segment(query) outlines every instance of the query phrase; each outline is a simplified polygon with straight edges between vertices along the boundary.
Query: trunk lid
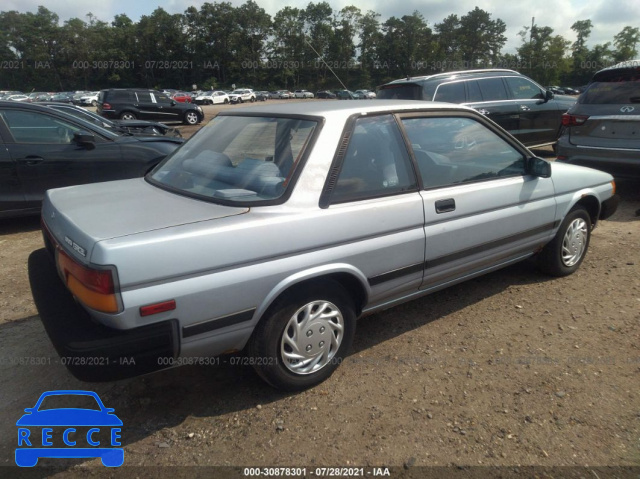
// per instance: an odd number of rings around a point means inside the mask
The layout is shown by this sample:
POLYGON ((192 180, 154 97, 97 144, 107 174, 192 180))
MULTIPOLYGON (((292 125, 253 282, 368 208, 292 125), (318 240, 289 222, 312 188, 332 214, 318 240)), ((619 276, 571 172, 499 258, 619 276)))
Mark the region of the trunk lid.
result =
POLYGON ((233 207, 219 205, 171 193, 147 183, 143 178, 132 179, 49 190, 43 203, 42 218, 47 228, 58 243, 62 245, 80 261, 89 262, 94 245, 99 241, 182 225, 238 215, 249 211, 248 207, 233 207))

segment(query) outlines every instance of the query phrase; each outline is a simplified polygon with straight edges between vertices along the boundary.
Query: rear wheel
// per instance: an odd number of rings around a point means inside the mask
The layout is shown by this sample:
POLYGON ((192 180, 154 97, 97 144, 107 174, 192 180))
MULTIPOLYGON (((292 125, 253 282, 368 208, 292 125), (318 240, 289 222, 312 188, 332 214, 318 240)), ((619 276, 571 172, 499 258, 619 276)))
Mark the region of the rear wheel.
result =
POLYGON ((134 113, 130 112, 124 112, 120 114, 120 119, 125 120, 134 120, 136 119, 136 115, 134 113))
POLYGON ((249 354, 253 357, 255 371, 267 382, 277 388, 290 391, 302 390, 316 385, 327 379, 341 363, 350 347, 354 337, 356 316, 353 303, 337 282, 327 280, 299 287, 285 294, 271 309, 271 313, 259 323, 254 332, 249 345, 249 354))
POLYGON ((551 275, 560 277, 570 275, 578 269, 585 257, 590 240, 591 226, 591 220, 587 211, 581 206, 576 206, 566 216, 553 240, 546 245, 538 257, 538 264, 541 270, 551 275))

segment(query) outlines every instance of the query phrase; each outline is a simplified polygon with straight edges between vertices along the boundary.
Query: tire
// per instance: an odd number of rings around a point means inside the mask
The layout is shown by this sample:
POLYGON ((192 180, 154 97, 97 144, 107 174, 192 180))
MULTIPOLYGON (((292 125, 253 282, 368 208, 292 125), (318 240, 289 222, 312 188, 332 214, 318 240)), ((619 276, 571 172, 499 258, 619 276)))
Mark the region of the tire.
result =
POLYGON ((586 209, 581 206, 576 206, 565 217, 556 235, 551 242, 546 245, 538 256, 538 267, 544 272, 553 276, 562 277, 574 273, 580 266, 586 255, 590 241, 591 229, 591 219, 586 209))
POLYGON ((195 125, 199 122, 199 118, 198 114, 194 111, 187 111, 184 116, 183 122, 188 125, 195 125))
POLYGON ((228 104, 229 102, 229 100, 228 99, 224 99, 224 104, 228 104))
POLYGON ((354 337, 356 317, 353 303, 342 287, 334 281, 327 280, 292 289, 276 301, 267 314, 258 324, 249 343, 248 353, 254 361, 254 368, 260 377, 275 388, 290 391, 300 391, 316 385, 327 379, 341 363, 350 347, 354 337), (297 348, 304 359, 300 362, 291 361, 285 355, 293 355, 297 348), (331 314, 328 318, 318 317, 320 309, 326 314, 331 314), (300 325, 299 337, 294 328, 296 324, 300 325), (312 341, 313 336, 318 342, 312 341))
POLYGON ((97 101, 93 100, 91 103, 92 106, 95 107, 97 106, 97 101))
POLYGON ((127 111, 120 114, 120 119, 123 120, 134 120, 137 118, 135 114, 131 112, 127 111))
POLYGON ((251 97, 250 100, 251 104, 252 103, 256 101, 255 97, 251 97))

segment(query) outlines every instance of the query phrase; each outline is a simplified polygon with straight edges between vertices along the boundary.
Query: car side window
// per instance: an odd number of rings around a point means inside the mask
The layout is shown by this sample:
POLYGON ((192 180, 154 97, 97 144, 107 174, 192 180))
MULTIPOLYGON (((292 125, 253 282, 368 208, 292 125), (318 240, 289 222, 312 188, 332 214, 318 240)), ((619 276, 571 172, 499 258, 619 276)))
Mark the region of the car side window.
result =
POLYGON ((61 144, 70 144, 73 140, 73 136, 76 131, 80 131, 80 128, 72 124, 59 119, 39 112, 21 111, 7 109, 0 111, 0 115, 6 124, 11 133, 15 142, 20 143, 61 144))
POLYGON ((337 203, 360 200, 402 193, 416 188, 417 183, 404 142, 398 127, 394 119, 390 114, 381 116, 361 118, 357 120, 351 137, 331 199, 331 203, 337 203))
POLYGON ((137 95, 138 102, 142 102, 149 103, 153 101, 150 92, 136 92, 136 97, 137 95))
POLYGON ((478 80, 478 82, 484 101, 494 101, 507 100, 508 96, 502 78, 487 78, 478 80))
POLYGON ((483 100, 482 96, 478 82, 474 80, 475 81, 469 81, 465 82, 467 86, 467 102, 480 102, 483 100))
POLYGON ((464 103, 466 100, 465 88, 463 82, 456 82, 452 83, 448 83, 439 85, 436 92, 435 96, 434 101, 446 102, 455 103, 464 103))
POLYGON ((507 77, 506 80, 508 88, 513 98, 518 100, 525 99, 541 99, 544 97, 540 88, 530 81, 524 78, 516 77, 507 77))
POLYGON ((466 117, 426 117, 424 118, 404 118, 402 122, 411 143, 418 168, 425 189, 440 187, 525 174, 525 159, 523 155, 503 139, 480 122, 466 117))

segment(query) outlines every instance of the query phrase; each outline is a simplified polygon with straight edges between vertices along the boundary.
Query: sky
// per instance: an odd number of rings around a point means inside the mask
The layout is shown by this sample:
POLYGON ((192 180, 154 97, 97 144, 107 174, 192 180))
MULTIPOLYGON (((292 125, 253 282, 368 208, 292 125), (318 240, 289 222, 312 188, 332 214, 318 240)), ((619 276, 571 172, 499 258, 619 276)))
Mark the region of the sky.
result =
MULTIPOLYGON (((627 25, 636 26, 640 25, 640 0, 634 0, 549 0, 449 0, 445 2, 430 0, 405 0, 401 2, 390 2, 386 0, 327 0, 335 12, 348 5, 354 5, 363 11, 372 10, 381 14, 382 21, 392 16, 400 17, 416 10, 422 14, 431 28, 452 13, 461 16, 478 6, 492 14, 492 19, 500 18, 507 24, 506 35, 508 39, 502 53, 513 53, 521 43, 518 33, 525 25, 530 26, 533 16, 538 26, 549 26, 558 34, 573 42, 576 37, 570 26, 576 21, 590 19, 594 25, 588 42, 589 46, 613 41, 613 37, 627 25)), ((86 14, 91 13, 100 20, 110 22, 115 15, 123 13, 136 22, 142 15, 150 15, 158 6, 171 13, 182 13, 190 6, 200 7, 204 0, 101 0, 97 2, 84 0, 47 0, 46 5, 43 0, 3 0, 0 9, 4 11, 35 12, 39 4, 45 4, 48 9, 59 15, 61 21, 76 17, 86 20, 86 14)), ((285 6, 304 8, 311 0, 254 0, 272 16, 285 6)), ((246 0, 229 0, 235 7, 243 4, 246 0)))

